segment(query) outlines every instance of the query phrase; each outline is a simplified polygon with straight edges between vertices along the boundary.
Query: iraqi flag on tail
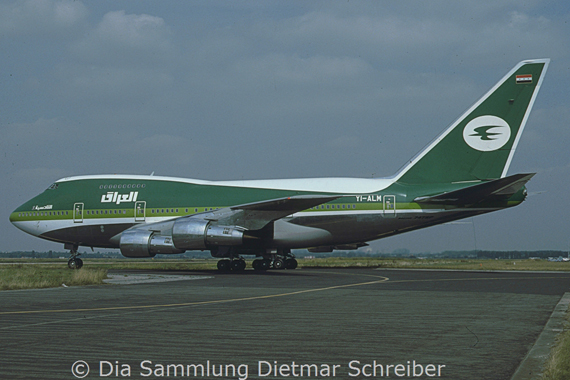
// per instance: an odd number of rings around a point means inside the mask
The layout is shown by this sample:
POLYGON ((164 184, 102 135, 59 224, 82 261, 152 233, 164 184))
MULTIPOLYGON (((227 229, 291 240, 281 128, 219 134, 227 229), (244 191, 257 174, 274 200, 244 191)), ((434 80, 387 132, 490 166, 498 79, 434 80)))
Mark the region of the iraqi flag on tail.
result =
POLYGON ((532 83, 532 74, 527 74, 523 75, 517 75, 516 78, 516 83, 519 84, 525 84, 532 83))

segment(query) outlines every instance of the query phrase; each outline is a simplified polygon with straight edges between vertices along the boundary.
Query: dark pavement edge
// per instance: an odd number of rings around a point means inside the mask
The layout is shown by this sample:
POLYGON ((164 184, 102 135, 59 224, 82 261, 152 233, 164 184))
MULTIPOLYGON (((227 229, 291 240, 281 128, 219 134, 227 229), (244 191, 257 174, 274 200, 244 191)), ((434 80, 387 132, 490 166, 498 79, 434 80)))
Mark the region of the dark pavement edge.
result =
POLYGON ((565 317, 567 312, 570 312, 569 308, 570 302, 570 292, 566 292, 563 296, 555 308, 543 330, 535 343, 521 363, 510 380, 538 380, 542 374, 543 367, 549 355, 551 350, 555 343, 556 336, 564 330, 565 317))

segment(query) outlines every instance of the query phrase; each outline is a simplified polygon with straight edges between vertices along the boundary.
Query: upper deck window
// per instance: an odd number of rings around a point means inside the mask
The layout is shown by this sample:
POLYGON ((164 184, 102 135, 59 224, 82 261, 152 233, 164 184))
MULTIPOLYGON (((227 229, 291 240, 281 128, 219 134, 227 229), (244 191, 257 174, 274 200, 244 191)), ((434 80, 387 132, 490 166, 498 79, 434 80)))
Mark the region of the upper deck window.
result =
MULTIPOLYGON (((144 184, 115 184, 103 185, 99 185, 99 189, 127 189, 134 188, 132 189, 139 188, 145 188, 146 184, 142 183, 144 184)), ((53 184, 56 185, 57 188, 57 184, 53 184)))

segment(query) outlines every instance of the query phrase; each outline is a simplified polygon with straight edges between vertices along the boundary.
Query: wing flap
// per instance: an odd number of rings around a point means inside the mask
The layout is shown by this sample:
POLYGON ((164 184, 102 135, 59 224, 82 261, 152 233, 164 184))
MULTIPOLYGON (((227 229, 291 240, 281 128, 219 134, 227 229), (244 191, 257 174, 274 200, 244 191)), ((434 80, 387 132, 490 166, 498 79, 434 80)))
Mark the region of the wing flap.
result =
POLYGON ((461 189, 448 192, 432 196, 428 196, 418 197, 413 200, 416 202, 422 204, 463 205, 479 203, 485 201, 502 199, 510 197, 519 191, 536 173, 529 174, 518 174, 478 184, 461 189))

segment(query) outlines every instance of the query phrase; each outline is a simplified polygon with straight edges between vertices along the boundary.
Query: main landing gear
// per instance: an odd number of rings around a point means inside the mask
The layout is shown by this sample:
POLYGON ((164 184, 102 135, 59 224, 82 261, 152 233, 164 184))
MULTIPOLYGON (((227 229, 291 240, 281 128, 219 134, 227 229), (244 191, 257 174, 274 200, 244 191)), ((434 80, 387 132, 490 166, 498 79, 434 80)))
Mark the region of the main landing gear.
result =
POLYGON ((272 260, 267 258, 261 259, 257 259, 253 261, 252 266, 254 270, 262 271, 270 269, 278 269, 276 270, 285 269, 296 269, 298 265, 297 260, 291 256, 287 258, 276 258, 272 260))
POLYGON ((253 269, 261 270, 272 269, 297 269, 297 260, 295 260, 295 256, 292 254, 290 249, 279 249, 276 251, 269 252, 264 256, 263 263, 257 265, 257 269, 255 263, 255 262, 259 260, 253 260, 253 269), (266 263, 269 267, 265 267, 266 263))
MULTIPOLYGON (((277 252, 269 253, 264 253, 263 258, 253 259, 252 266, 255 271, 265 271, 271 269, 281 270, 282 269, 297 269, 298 263, 294 256, 287 250, 278 250, 277 252)), ((246 267, 246 263, 244 259, 240 257, 225 259, 218 261, 217 266, 218 270, 225 272, 231 271, 236 272, 240 272, 244 271, 246 267)))
POLYGON ((83 262, 80 258, 76 257, 80 255, 77 251, 78 249, 78 245, 72 244, 65 244, 64 248, 70 250, 70 256, 71 256, 68 262, 68 267, 71 269, 79 269, 83 266, 83 262))
POLYGON ((236 259, 225 259, 218 261, 217 266, 218 270, 226 272, 229 271, 241 272, 241 271, 245 270, 246 264, 244 259, 242 258, 238 258, 236 259))

